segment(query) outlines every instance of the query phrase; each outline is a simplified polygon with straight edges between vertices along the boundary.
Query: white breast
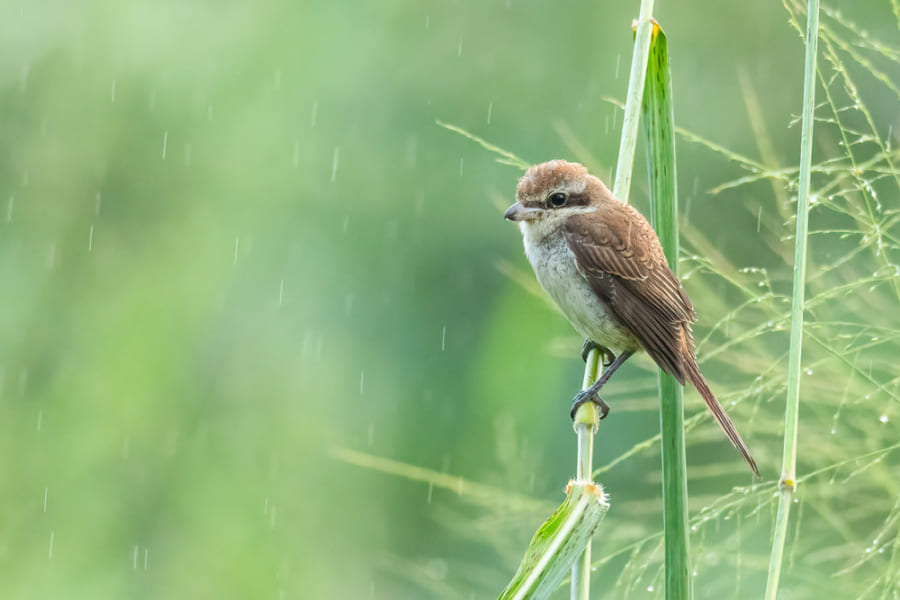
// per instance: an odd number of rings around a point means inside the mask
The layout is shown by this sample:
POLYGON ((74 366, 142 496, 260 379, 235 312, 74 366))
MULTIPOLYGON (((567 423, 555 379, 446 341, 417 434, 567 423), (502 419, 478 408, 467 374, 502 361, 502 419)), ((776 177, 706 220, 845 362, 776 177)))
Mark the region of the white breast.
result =
POLYGON ((597 296, 577 269, 575 258, 561 233, 546 235, 537 240, 528 226, 522 227, 526 255, 529 260, 542 287, 557 304, 574 327, 580 334, 618 353, 624 349, 635 350, 639 347, 636 341, 630 333, 608 316, 606 306, 597 296))

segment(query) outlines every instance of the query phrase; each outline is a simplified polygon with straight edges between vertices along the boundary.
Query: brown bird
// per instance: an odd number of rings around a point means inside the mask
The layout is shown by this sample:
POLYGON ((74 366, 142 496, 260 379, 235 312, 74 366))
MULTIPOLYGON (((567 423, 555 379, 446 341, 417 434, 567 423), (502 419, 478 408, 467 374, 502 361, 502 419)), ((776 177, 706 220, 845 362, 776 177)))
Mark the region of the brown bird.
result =
POLYGON ((736 428, 708 386, 698 367, 690 325, 696 318, 692 305, 678 279, 669 267, 655 231, 637 210, 615 198, 607 187, 580 164, 558 160, 532 166, 519 181, 516 201, 505 214, 505 218, 518 223, 523 236, 525 252, 543 289, 551 296, 577 331, 586 337, 583 358, 592 347, 603 350, 608 368, 593 385, 575 396, 572 413, 586 401, 598 403, 603 419, 610 409, 597 393, 614 372, 635 352, 645 350, 662 370, 674 376, 682 384, 692 382, 727 437, 748 463, 756 476, 760 476, 758 468, 736 428))

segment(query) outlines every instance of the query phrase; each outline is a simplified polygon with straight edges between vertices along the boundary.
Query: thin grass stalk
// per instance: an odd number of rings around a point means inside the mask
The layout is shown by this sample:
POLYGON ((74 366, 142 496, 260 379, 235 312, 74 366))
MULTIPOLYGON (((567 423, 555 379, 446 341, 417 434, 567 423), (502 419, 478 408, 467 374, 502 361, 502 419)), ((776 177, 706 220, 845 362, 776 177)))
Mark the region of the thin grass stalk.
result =
POLYGON ((613 194, 623 202, 628 202, 634 156, 637 142, 639 121, 645 84, 651 37, 653 26, 652 22, 653 0, 642 0, 639 18, 636 25, 632 63, 629 79, 619 150, 616 166, 616 175, 613 187, 613 194))
MULTIPOLYGON (((634 155, 637 141, 639 120, 646 76, 652 25, 653 0, 642 0, 635 40, 618 157, 616 167, 616 176, 613 188, 613 194, 624 202, 628 201, 634 155)), ((576 468, 577 478, 590 480, 592 476, 593 421, 596 416, 596 407, 591 403, 585 403, 576 415, 576 424, 578 455, 576 468), (585 414, 586 407, 592 407, 593 416, 585 414)), ((589 544, 572 569, 570 592, 571 600, 589 600, 591 549, 589 544)), ((601 375, 600 354, 597 350, 592 350, 587 357, 582 389, 587 389, 601 375)))
MULTIPOLYGON (((674 122, 674 109, 667 51, 667 38, 658 25, 654 22, 643 102, 643 129, 645 133, 651 204, 651 222, 658 235, 670 268, 677 274, 679 247, 674 122)), ((673 376, 660 371, 658 377, 660 412, 664 524, 666 598, 670 600, 686 600, 692 598, 692 581, 690 576, 689 531, 685 440, 684 429, 683 388, 673 376)))
MULTIPOLYGON (((592 403, 586 403, 576 416, 575 428, 577 435, 577 449, 576 482, 592 482, 592 472, 593 436, 596 430, 599 417, 597 407, 592 403)), ((572 568, 570 583, 570 597, 574 600, 588 600, 589 596, 591 565, 591 544, 589 543, 572 568)), ((583 389, 587 389, 600 375, 600 363, 598 357, 589 355, 583 382, 583 389)), ((598 350, 592 350, 590 355, 596 355, 598 350)))
POLYGON ((801 359, 805 298, 805 281, 810 193, 815 97, 819 6, 818 0, 808 0, 808 11, 800 151, 799 184, 797 206, 797 222, 795 242, 795 257, 787 393, 786 402, 784 448, 779 501, 773 537, 765 599, 770 600, 776 599, 789 521, 790 509, 796 487, 796 470, 801 359))

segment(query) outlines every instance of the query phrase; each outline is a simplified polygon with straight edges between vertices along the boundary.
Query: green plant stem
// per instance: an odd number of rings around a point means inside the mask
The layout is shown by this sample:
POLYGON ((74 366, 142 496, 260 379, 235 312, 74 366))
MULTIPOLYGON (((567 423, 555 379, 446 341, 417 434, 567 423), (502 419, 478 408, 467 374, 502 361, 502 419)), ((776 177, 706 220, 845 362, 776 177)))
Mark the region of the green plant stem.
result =
MULTIPOLYGON (((652 18, 653 0, 642 0, 635 41, 624 115, 613 194, 624 202, 628 201, 634 155, 637 141, 639 120, 647 67, 652 26, 652 18)), ((584 419, 581 410, 590 405, 596 415, 596 407, 591 403, 586 403, 576 415, 576 430, 578 437, 578 459, 576 471, 579 480, 585 479, 590 480, 592 472, 592 450, 594 429, 578 422, 584 419)), ((570 594, 573 600, 589 600, 590 559, 590 543, 572 569, 570 594)), ((601 373, 599 352, 593 349, 589 354, 586 362, 583 389, 587 389, 601 373)))
MULTIPOLYGON (((577 436, 577 448, 576 481, 590 483, 592 479, 592 470, 593 437, 596 430, 599 417, 596 405, 592 403, 587 403, 578 410, 574 426, 577 436)), ((572 600, 588 600, 591 566, 591 546, 589 542, 585 549, 572 568, 570 584, 570 596, 572 600)), ((590 352, 587 360, 582 389, 587 389, 596 380, 600 373, 599 352, 595 349, 590 352)))
POLYGON ((616 175, 613 187, 613 194, 627 204, 629 197, 632 169, 638 134, 638 128, 645 83, 652 29, 653 0, 642 0, 636 29, 631 70, 630 74, 618 157, 616 165, 616 175))
POLYGON ((767 600, 776 599, 789 521, 790 508, 796 487, 796 467, 798 436, 799 395, 805 297, 805 280, 810 192, 810 185, 815 97, 819 4, 818 0, 808 0, 808 10, 800 151, 800 163, 795 246, 795 258, 786 407, 783 461, 780 489, 781 489, 770 558, 766 595, 767 600))
MULTIPOLYGON (((677 276, 679 246, 678 227, 676 161, 674 134, 674 113, 666 36, 655 22, 652 33, 643 104, 643 129, 645 133, 651 204, 651 221, 657 233, 670 267, 677 276)), ((665 557, 665 595, 668 600, 686 600, 692 597, 692 581, 690 576, 689 531, 685 440, 684 429, 683 388, 673 376, 659 371, 658 384, 659 388, 665 557)))

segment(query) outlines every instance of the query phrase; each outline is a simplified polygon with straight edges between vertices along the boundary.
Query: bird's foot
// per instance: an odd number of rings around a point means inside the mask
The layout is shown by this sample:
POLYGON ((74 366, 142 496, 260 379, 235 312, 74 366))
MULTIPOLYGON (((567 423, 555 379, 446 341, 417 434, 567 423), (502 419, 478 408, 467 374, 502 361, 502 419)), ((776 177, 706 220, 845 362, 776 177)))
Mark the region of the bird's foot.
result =
POLYGON ((608 348, 599 344, 588 338, 584 342, 581 354, 584 362, 587 362, 590 351, 596 349, 600 353, 604 367, 608 367, 616 358, 615 354, 608 348))
POLYGON ((610 406, 601 398, 597 394, 590 395, 587 390, 583 390, 576 395, 573 400, 573 404, 570 413, 570 417, 574 420, 578 408, 587 402, 592 402, 598 406, 600 420, 604 419, 610 411, 610 406))

